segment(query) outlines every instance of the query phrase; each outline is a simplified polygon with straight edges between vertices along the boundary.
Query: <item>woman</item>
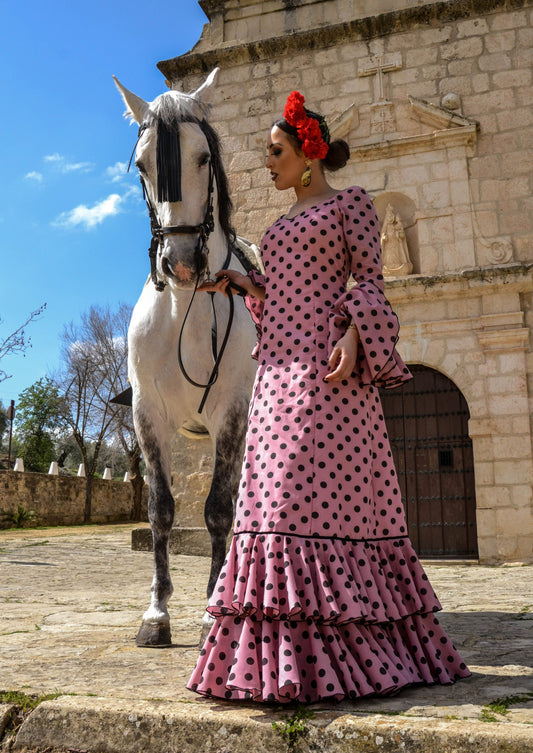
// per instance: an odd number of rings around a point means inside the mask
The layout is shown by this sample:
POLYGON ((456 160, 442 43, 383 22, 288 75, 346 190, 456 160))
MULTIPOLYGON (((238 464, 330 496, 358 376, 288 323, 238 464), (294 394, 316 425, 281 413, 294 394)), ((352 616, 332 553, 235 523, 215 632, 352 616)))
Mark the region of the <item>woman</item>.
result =
POLYGON ((412 683, 448 683, 470 674, 432 613, 441 608, 408 538, 402 505, 377 387, 395 387, 411 377, 395 349, 399 324, 383 294, 378 221, 370 198, 359 186, 337 191, 328 184, 322 168, 337 169, 346 163, 350 153, 344 141, 331 142, 324 118, 304 108, 304 97, 295 91, 288 98, 283 117, 271 128, 266 165, 278 190, 295 189, 296 203, 264 233, 261 251, 266 274, 246 277, 230 269, 219 274, 220 281, 203 289, 224 291, 230 280, 246 289, 248 306, 260 326, 259 363, 250 409, 245 453, 232 543, 208 609, 216 619, 189 683, 190 689, 208 696, 273 702, 306 701, 393 693, 412 683), (357 282, 348 292, 346 286, 350 273, 357 282))

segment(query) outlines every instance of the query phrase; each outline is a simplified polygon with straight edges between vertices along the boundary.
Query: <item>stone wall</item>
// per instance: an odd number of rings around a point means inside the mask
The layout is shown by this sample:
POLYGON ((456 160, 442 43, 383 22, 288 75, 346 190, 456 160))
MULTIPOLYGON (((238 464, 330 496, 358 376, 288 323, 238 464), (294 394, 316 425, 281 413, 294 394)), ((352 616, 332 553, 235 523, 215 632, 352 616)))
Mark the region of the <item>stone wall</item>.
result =
POLYGON ((288 208, 292 198, 274 189, 264 165, 266 138, 273 119, 282 111, 287 94, 295 88, 303 92, 310 107, 326 114, 332 131, 349 142, 353 156, 346 168, 331 177, 333 186, 362 185, 372 194, 381 222, 389 202, 400 212, 414 269, 412 275, 387 280, 386 291, 401 320, 400 350, 406 361, 437 369, 454 381, 467 399, 471 417, 469 428, 474 447, 479 553, 482 562, 531 560, 533 551, 532 449, 533 381, 533 280, 533 0, 491 0, 412 3, 392 0, 372 4, 372 16, 367 3, 339 12, 342 0, 303 0, 298 3, 221 0, 201 3, 212 19, 193 52, 158 65, 172 86, 185 91, 196 88, 215 64, 222 68, 211 118, 222 139, 235 208, 234 220, 239 234, 257 243, 265 227, 288 208))
MULTIPOLYGON (((40 526, 77 525, 83 523, 85 499, 85 478, 55 476, 37 473, 0 470, 0 513, 16 513, 19 505, 26 511, 34 511, 36 518, 34 523, 40 526)), ((91 523, 108 523, 126 521, 131 519, 133 501, 131 484, 127 482, 119 482, 94 479, 93 487, 91 523)), ((0 528, 9 527, 9 523, 0 518, 0 528)), ((143 518, 146 521, 146 491, 145 491, 143 518)))

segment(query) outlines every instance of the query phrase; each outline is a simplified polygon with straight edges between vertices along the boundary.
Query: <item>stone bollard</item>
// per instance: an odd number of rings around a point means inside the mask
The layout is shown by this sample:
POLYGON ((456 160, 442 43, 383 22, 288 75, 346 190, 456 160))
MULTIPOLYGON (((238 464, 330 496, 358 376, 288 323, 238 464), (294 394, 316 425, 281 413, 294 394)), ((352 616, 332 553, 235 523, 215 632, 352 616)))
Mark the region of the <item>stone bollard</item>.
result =
POLYGON ((106 480, 111 480, 112 478, 111 471, 110 467, 106 466, 103 475, 103 479, 106 480))
POLYGON ((85 467, 83 463, 79 465, 77 476, 80 477, 85 477, 85 467))
POLYGON ((51 475, 58 475, 58 462, 56 461, 52 461, 49 468, 48 474, 51 475))
POLYGON ((20 472, 24 472, 24 463, 23 458, 16 458, 16 461, 14 467, 14 471, 20 472))

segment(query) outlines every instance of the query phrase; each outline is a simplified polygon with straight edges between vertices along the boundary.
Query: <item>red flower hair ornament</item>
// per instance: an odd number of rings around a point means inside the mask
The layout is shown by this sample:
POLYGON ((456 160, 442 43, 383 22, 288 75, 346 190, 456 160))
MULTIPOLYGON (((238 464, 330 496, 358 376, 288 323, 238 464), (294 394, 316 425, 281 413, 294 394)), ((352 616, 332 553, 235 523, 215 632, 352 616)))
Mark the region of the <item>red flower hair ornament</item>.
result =
POLYGON ((304 97, 298 91, 294 91, 289 94, 284 110, 283 117, 288 124, 296 129, 299 138, 302 143, 302 150, 305 156, 309 159, 324 159, 328 153, 329 147, 327 141, 329 141, 329 133, 325 119, 320 116, 307 110, 304 106, 304 97), (322 127, 325 132, 325 139, 323 135, 322 127))

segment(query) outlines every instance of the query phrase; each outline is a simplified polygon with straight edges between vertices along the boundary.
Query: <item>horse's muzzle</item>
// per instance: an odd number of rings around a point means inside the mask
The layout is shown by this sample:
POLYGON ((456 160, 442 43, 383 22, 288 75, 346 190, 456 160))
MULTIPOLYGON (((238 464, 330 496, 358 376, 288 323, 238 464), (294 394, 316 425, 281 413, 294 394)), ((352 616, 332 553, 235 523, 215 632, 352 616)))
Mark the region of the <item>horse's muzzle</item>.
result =
POLYGON ((181 284, 192 284, 205 273, 207 266, 207 255, 202 251, 184 255, 179 258, 174 254, 163 254, 161 258, 161 269, 163 274, 181 284))

